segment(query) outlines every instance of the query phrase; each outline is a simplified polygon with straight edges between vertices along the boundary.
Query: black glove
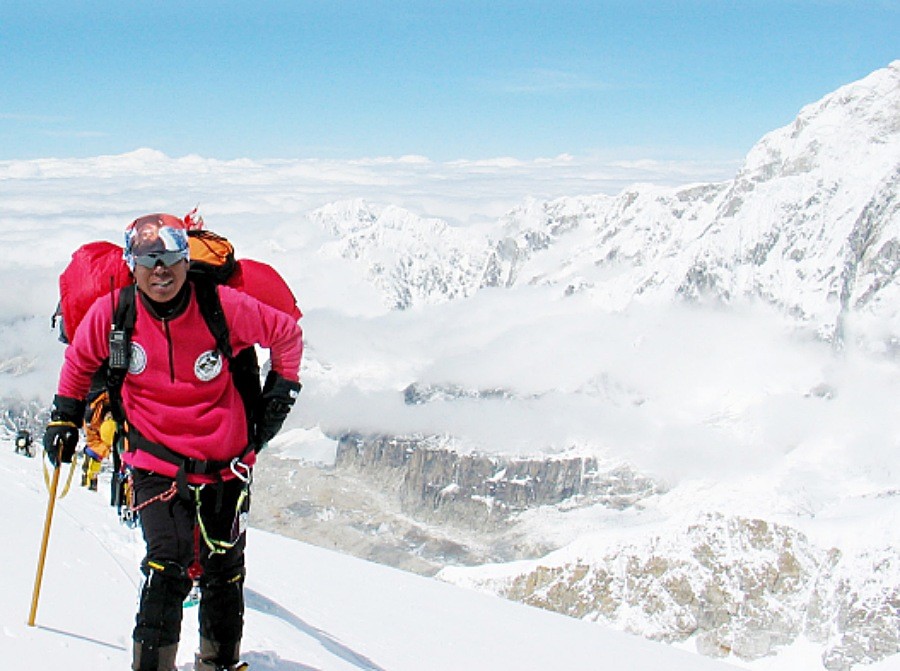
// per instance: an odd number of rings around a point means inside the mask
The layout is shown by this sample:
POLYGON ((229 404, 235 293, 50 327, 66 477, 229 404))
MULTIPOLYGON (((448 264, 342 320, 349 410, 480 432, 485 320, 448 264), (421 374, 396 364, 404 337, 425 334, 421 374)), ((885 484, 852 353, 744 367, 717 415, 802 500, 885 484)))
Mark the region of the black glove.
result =
POLYGON ((267 376, 263 389, 259 405, 255 414, 256 419, 255 423, 256 427, 254 442, 257 451, 261 450, 280 430, 300 391, 301 383, 290 381, 271 370, 267 376))
POLYGON ((82 424, 85 407, 85 401, 57 395, 54 399, 53 406, 51 410, 51 420, 46 427, 43 440, 44 448, 49 460, 54 467, 59 467, 59 459, 64 463, 71 463, 79 438, 79 430, 82 424))

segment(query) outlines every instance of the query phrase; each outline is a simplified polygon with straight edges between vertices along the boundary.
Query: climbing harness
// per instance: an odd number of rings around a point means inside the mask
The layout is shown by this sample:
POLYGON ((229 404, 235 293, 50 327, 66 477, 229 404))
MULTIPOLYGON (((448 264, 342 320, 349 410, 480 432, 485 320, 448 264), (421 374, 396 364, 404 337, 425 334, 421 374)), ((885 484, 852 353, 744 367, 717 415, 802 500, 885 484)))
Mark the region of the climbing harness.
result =
POLYGON ((243 507, 249 493, 252 477, 252 469, 235 457, 230 464, 230 470, 243 484, 235 505, 235 515, 230 534, 230 541, 214 539, 208 534, 201 512, 201 491, 207 485, 201 485, 193 487, 197 521, 195 528, 195 552, 199 552, 198 533, 211 554, 223 554, 234 547, 246 529, 249 512, 243 507))
MULTIPOLYGON (((199 551, 201 539, 211 554, 223 554, 234 547, 246 529, 249 512, 244 506, 249 494, 252 481, 252 469, 236 457, 230 463, 229 469, 243 485, 235 503, 235 516, 232 526, 229 540, 214 539, 209 534, 201 512, 202 503, 201 494, 206 485, 188 485, 193 494, 196 516, 196 523, 194 527, 194 561, 188 569, 188 574, 195 582, 202 574, 202 568, 199 559, 199 551)), ((127 512, 130 519, 137 519, 137 513, 146 507, 156 502, 168 502, 178 495, 178 482, 174 480, 168 489, 139 504, 134 504, 132 500, 127 501, 123 507, 127 512)), ((133 489, 131 476, 127 475, 127 489, 130 493, 133 489)), ((216 485, 222 485, 221 481, 216 485)))

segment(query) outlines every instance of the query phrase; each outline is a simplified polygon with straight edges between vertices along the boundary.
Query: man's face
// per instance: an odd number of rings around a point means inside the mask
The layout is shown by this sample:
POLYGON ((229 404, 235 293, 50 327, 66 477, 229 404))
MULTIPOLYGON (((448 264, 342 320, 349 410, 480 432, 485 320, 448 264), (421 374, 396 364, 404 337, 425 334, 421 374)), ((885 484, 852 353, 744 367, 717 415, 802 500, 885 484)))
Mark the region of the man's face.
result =
POLYGON ((159 262, 152 268, 136 264, 133 272, 137 286, 147 297, 154 301, 162 303, 173 299, 178 293, 186 281, 189 264, 188 260, 180 260, 170 267, 159 262))

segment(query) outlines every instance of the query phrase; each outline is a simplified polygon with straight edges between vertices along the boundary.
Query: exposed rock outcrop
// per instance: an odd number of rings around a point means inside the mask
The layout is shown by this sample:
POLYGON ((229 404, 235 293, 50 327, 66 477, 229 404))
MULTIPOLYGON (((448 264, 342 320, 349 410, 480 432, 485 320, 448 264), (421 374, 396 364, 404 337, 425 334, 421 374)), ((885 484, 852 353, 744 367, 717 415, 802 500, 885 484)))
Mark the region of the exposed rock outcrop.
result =
POLYGON ((579 618, 604 621, 626 630, 669 643, 693 639, 700 654, 719 657, 734 656, 749 661, 772 654, 801 637, 822 645, 822 664, 828 671, 848 671, 855 666, 871 663, 900 652, 900 554, 893 548, 860 557, 845 557, 837 550, 816 547, 803 533, 786 526, 753 519, 710 514, 680 533, 610 550, 604 557, 587 562, 548 558, 527 571, 503 578, 479 578, 476 569, 461 578, 446 574, 448 580, 479 586, 512 599, 579 618))
POLYGON ((623 464, 608 465, 589 457, 529 458, 508 458, 495 455, 461 454, 441 446, 439 437, 395 437, 349 434, 341 437, 337 446, 336 467, 360 472, 394 484, 405 511, 418 518, 476 528, 490 528, 506 522, 510 514, 538 506, 581 501, 586 504, 600 503, 616 509, 626 508, 659 491, 659 484, 623 464))

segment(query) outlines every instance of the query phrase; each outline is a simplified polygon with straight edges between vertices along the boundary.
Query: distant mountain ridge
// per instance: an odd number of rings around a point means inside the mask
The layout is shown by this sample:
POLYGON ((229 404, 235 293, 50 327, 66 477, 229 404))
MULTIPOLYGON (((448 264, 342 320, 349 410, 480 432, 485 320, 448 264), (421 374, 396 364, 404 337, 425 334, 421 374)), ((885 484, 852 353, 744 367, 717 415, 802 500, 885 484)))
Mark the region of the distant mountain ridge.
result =
POLYGON ((853 323, 864 339, 883 348, 900 348, 900 197, 900 60, 803 108, 794 122, 763 137, 751 150, 732 181, 672 189, 639 184, 615 196, 572 196, 549 201, 532 200, 508 213, 489 231, 453 227, 437 219, 424 219, 395 206, 382 209, 360 200, 330 204, 310 215, 336 237, 332 253, 354 260, 383 292, 388 306, 400 309, 464 298, 485 287, 514 287, 529 284, 556 284, 564 293, 587 292, 606 307, 619 310, 635 300, 710 299, 729 302, 743 296, 762 298, 801 320, 825 339, 840 344, 853 323))

